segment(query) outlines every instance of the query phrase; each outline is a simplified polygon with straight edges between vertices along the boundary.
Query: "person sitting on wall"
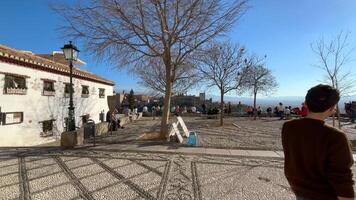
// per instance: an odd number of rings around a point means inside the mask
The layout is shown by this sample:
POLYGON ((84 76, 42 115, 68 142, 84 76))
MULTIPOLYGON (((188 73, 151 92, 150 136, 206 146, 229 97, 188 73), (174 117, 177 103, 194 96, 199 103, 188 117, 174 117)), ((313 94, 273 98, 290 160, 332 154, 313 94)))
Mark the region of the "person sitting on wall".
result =
POLYGON ((116 123, 118 128, 124 128, 124 127, 120 125, 121 121, 119 116, 119 112, 116 108, 114 113, 115 121, 116 123))

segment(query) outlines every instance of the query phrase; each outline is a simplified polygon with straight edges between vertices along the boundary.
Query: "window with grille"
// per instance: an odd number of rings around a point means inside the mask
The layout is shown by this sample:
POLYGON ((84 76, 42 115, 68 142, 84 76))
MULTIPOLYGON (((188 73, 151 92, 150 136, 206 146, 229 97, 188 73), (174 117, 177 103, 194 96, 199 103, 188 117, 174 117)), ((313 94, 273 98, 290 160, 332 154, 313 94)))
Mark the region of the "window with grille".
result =
POLYGON ((6 74, 5 77, 5 82, 4 93, 7 94, 26 94, 27 89, 26 84, 26 78, 21 76, 11 75, 6 74))
POLYGON ((82 89, 82 97, 84 98, 88 98, 89 96, 89 87, 88 86, 84 86, 83 84, 82 89))
POLYGON ((55 95, 54 82, 52 81, 44 81, 43 84, 43 95, 48 96, 53 96, 55 95))
POLYGON ((105 89, 101 88, 99 88, 99 98, 105 98, 105 89))

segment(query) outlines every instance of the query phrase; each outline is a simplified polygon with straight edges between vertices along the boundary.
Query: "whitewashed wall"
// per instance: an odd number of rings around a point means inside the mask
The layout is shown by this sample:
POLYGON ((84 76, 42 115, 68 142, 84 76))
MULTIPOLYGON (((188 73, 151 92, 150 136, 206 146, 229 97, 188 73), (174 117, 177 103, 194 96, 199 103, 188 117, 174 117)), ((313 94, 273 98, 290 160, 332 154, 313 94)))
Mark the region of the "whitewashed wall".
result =
MULTIPOLYGON (((0 73, 0 104, 2 112, 24 112, 24 118, 23 123, 10 125, 0 125, 0 146, 30 146, 37 145, 53 141, 60 138, 60 134, 64 128, 64 119, 68 114, 69 98, 64 98, 64 83, 69 83, 69 77, 52 73, 46 72, 11 64, 0 62, 0 72, 5 72, 30 76, 26 79, 27 95, 22 95, 4 94, 3 90, 5 82, 5 75, 0 73), (45 137, 41 137, 42 125, 38 122, 51 119, 56 119, 54 127, 55 136, 45 137), (54 86, 56 91, 56 96, 42 96, 43 86, 43 82, 42 78, 55 80, 54 86)), ((99 120, 99 114, 103 109, 105 113, 108 112, 107 95, 113 95, 113 86, 83 80, 74 78, 73 80, 75 93, 74 99, 76 126, 81 127, 81 115, 89 114, 91 119, 98 123, 99 120), (89 98, 81 98, 82 85, 89 85, 89 98), (105 88, 105 98, 99 98, 99 88, 105 88)))

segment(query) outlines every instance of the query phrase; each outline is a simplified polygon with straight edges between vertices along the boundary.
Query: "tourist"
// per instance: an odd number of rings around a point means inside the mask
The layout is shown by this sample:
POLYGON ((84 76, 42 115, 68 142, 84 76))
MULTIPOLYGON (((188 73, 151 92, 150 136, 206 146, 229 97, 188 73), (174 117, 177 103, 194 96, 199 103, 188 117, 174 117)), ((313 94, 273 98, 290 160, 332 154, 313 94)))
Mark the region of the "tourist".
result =
POLYGON ((272 117, 272 108, 270 107, 268 107, 266 111, 267 112, 267 116, 270 117, 272 117))
POLYGON ((301 113, 301 117, 306 117, 308 114, 308 108, 305 103, 302 103, 301 113))
POLYGON ((175 111, 175 115, 178 116, 180 115, 180 109, 179 105, 177 105, 175 111))
POLYGON ((262 114, 262 110, 260 106, 258 106, 257 111, 257 116, 261 119, 262 114))
POLYGON ((156 109, 154 105, 151 109, 152 115, 153 120, 155 120, 156 116, 156 109))
POLYGON ((253 115, 253 110, 251 106, 249 106, 246 108, 246 112, 248 116, 248 117, 252 117, 253 115))
POLYGON ((257 108, 253 107, 252 111, 254 119, 255 121, 258 114, 257 108))
POLYGON ((147 111, 148 113, 148 107, 145 105, 143 108, 142 112, 146 113, 147 111))
POLYGON ((158 104, 155 110, 156 110, 156 116, 160 116, 161 112, 160 106, 158 104))
POLYGON ((280 120, 283 120, 284 116, 284 108, 282 103, 280 102, 277 108, 278 114, 280 118, 280 120))
POLYGON ((329 200, 344 199, 349 200, 354 199, 354 193, 351 166, 353 166, 353 159, 350 144, 344 132, 325 124, 325 119, 334 114, 336 110, 336 106, 340 98, 338 91, 330 86, 324 85, 317 85, 309 90, 306 96, 306 105, 308 106, 309 112, 306 117, 293 120, 284 123, 282 130, 282 142, 284 154, 284 172, 293 192, 295 193, 298 199, 316 199, 329 200))
POLYGON ((290 117, 291 111, 289 107, 285 107, 284 111, 284 115, 287 120, 291 118, 290 117))
POLYGON ((130 111, 128 107, 125 107, 123 112, 126 117, 128 117, 130 113, 130 111))
POLYGON ((240 118, 243 114, 243 108, 242 110, 243 107, 240 101, 239 102, 237 106, 238 115, 240 118))
POLYGON ((202 110, 203 114, 206 114, 206 105, 204 104, 202 104, 202 110))

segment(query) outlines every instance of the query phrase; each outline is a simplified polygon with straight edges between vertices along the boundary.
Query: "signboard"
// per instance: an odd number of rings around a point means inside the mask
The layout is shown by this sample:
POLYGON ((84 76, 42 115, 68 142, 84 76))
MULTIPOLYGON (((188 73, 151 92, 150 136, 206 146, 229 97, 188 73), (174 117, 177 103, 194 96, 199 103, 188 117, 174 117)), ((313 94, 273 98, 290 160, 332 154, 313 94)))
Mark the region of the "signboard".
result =
POLYGON ((172 123, 172 125, 170 131, 169 136, 168 138, 173 135, 176 135, 180 143, 184 142, 183 141, 183 138, 180 133, 178 127, 176 123, 172 123))
POLYGON ((177 119, 178 119, 178 123, 179 123, 183 130, 184 134, 185 137, 189 137, 189 132, 182 118, 183 117, 178 116, 177 119))
POLYGON ((4 112, 3 119, 3 125, 8 125, 22 123, 23 121, 23 112, 6 112, 5 114, 4 112))

